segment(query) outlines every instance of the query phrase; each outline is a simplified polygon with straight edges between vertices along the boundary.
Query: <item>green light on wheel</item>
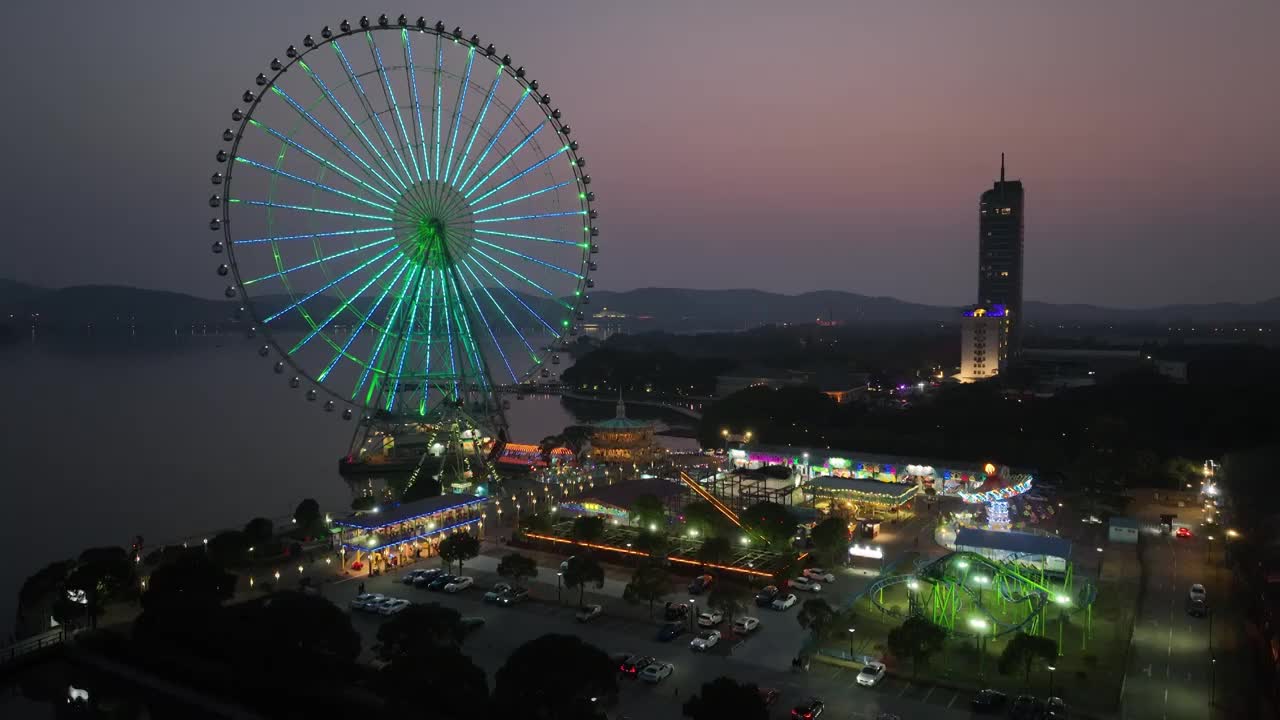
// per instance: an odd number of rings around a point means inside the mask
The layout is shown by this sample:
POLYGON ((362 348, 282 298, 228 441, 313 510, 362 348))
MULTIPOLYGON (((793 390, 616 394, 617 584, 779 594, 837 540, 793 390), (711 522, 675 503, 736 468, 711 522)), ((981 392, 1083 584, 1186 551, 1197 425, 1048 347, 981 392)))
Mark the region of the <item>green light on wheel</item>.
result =
POLYGON ((569 325, 569 321, 567 319, 562 321, 562 326, 568 327, 567 326, 569 325))
POLYGON ((585 200, 586 196, 585 193, 580 193, 579 195, 579 199, 581 200, 585 200))

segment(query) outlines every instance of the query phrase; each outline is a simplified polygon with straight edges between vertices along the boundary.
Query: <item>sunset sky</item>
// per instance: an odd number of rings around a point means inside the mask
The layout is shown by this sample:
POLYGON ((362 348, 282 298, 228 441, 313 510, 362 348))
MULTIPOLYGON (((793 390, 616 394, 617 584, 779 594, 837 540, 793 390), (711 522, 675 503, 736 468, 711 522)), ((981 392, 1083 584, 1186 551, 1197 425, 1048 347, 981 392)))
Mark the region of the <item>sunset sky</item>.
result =
MULTIPOLYGON (((976 292, 978 195, 997 177, 1000 152, 1027 188, 1026 287, 1027 299, 1131 306, 1269 298, 1280 294, 1280 3, 1273 0, 1016 1, 978 0, 644 0, 444 1, 411 6, 495 44, 528 69, 565 113, 595 181, 602 234, 596 287, 753 287, 784 292, 835 289, 934 303, 971 303, 976 292)), ((2 276, 50 286, 104 282, 176 290, 213 297, 222 290, 208 246, 208 180, 231 111, 271 58, 323 25, 403 9, 332 0, 44 4, 24 0, 7 7, 3 62, 10 72, 3 123, 5 216, 2 276)))

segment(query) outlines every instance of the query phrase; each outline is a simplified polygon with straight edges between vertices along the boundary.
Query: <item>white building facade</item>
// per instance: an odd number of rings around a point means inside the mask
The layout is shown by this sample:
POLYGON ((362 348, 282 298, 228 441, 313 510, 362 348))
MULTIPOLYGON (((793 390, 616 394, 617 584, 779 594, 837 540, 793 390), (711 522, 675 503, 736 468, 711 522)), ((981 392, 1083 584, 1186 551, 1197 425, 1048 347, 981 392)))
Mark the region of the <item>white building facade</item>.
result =
POLYGON ((998 375, 1005 365, 1008 352, 1008 335, 1010 317, 1006 308, 999 305, 971 307, 965 310, 961 325, 962 338, 960 372, 957 379, 966 383, 987 379, 998 375))

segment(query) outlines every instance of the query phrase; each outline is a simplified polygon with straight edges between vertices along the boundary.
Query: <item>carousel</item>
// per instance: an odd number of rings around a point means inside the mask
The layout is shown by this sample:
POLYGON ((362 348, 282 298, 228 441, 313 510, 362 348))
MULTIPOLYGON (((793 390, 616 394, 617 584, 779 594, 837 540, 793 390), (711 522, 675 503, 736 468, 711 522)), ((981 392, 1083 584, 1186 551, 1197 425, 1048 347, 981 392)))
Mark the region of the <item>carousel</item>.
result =
POLYGON ((656 429, 654 423, 626 418, 625 404, 619 394, 615 418, 592 424, 590 458, 597 463, 616 464, 649 465, 663 458, 667 454, 655 439, 656 429))

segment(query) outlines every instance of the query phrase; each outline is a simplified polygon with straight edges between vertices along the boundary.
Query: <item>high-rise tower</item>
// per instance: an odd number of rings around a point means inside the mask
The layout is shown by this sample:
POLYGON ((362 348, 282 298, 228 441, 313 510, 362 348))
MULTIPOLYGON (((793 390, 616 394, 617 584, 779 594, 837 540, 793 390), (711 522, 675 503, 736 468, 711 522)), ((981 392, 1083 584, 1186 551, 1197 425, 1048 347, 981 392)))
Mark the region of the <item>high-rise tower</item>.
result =
POLYGON ((1004 156, 1002 152, 1000 177, 991 189, 981 194, 980 205, 979 272, 978 303, 985 306, 1003 306, 1006 310, 1008 347, 1007 356, 1017 356, 1021 348, 1023 317, 1024 190, 1021 180, 1006 180, 1004 156))

